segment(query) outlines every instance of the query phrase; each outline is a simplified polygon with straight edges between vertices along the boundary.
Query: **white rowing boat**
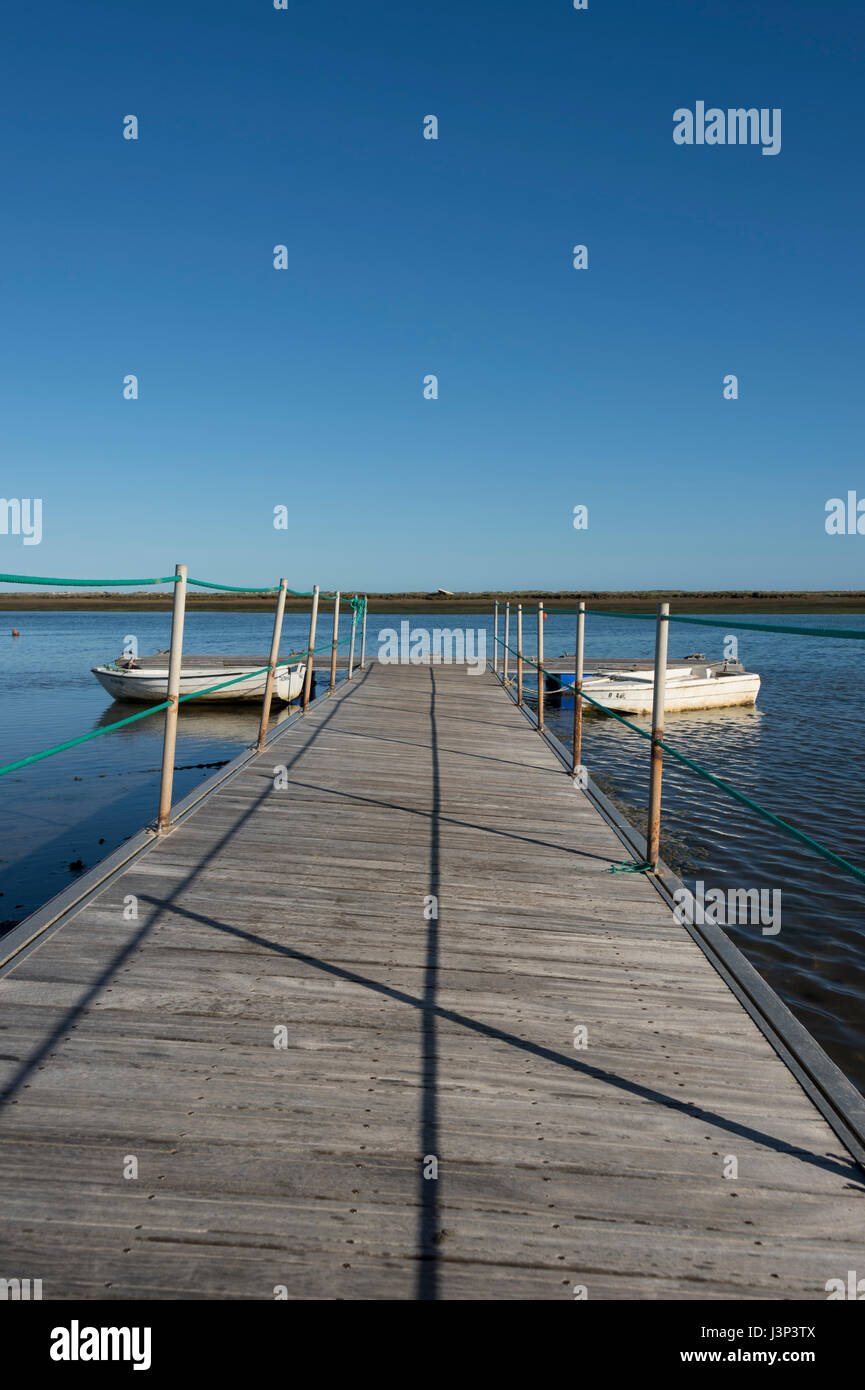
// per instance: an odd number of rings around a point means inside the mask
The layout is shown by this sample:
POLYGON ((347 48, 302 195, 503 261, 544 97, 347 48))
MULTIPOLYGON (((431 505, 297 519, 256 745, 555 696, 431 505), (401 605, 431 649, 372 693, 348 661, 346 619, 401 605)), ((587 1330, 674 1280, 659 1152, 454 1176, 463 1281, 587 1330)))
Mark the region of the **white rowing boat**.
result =
MULTIPOLYGON (((733 661, 690 663, 686 660, 668 668, 666 675, 664 709, 668 712, 754 705, 761 685, 760 675, 745 670, 741 663, 733 661)), ((584 675, 583 692, 592 699, 583 703, 585 711, 593 708, 592 700, 621 713, 652 714, 654 692, 654 672, 649 662, 632 663, 630 669, 607 667, 600 664, 584 675)), ((555 694, 557 683, 556 676, 548 676, 547 689, 555 694)), ((559 677, 562 682, 573 683, 574 674, 562 672, 559 677)), ((565 691, 564 695, 570 704, 573 692, 565 691)))
MULTIPOLYGON (((180 682, 180 696, 208 690, 209 694, 200 696, 201 701, 244 701, 261 700, 265 691, 267 656, 195 656, 183 655, 180 682), (223 685, 222 689, 210 690, 215 685, 223 685)), ((165 701, 168 691, 168 651, 147 657, 121 657, 115 662, 92 668, 92 672, 106 691, 115 699, 152 703, 165 701)), ((286 704, 300 696, 307 667, 302 663, 278 666, 274 676, 273 700, 286 704)))
MULTIPOLYGON (((761 681, 758 674, 746 671, 737 663, 725 663, 720 669, 717 664, 681 669, 668 670, 665 685, 664 711, 669 712, 755 704, 761 681)), ((619 673, 600 670, 584 679, 583 688, 586 694, 617 712, 650 714, 653 706, 654 690, 654 674, 619 673)))

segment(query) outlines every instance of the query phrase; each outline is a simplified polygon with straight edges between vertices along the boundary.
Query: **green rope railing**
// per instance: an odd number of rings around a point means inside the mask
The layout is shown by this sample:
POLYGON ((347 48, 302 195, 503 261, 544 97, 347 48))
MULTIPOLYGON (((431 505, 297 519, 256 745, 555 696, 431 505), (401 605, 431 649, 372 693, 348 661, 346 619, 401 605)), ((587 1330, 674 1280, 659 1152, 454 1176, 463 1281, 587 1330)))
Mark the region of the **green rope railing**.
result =
MULTIPOLYGON (((777 624, 757 623, 732 619, 714 619, 680 615, 661 615, 661 621, 726 628, 732 627, 791 635, 813 636, 865 641, 865 629, 835 629, 820 627, 796 626, 777 624)), ((613 613, 608 611, 585 609, 587 614, 604 617, 656 621, 658 615, 651 613, 613 613)))
MULTIPOLYGON (((659 746, 672 757, 709 782, 793 837, 823 858, 843 869, 865 884, 865 870, 859 868, 770 811, 661 739, 659 746)), ((603 704, 582 690, 578 692, 575 685, 564 681, 555 673, 551 673, 523 654, 521 660, 535 668, 539 673, 553 675, 562 690, 569 690, 624 725, 645 740, 651 741, 652 734, 603 704)), ((508 646, 507 650, 519 655, 517 649, 508 646)))
MULTIPOLYGON (((76 579, 10 574, 0 574, 0 582, 9 583, 41 585, 52 585, 72 587, 138 587, 174 583, 180 576, 172 575, 163 577, 140 579, 110 579, 104 580, 76 579)), ((208 581, 204 581, 189 577, 187 583, 196 587, 255 595, 271 595, 279 592, 279 586, 268 588, 259 588, 240 586, 231 586, 208 581)), ((296 591, 287 587, 286 592, 296 597, 312 597, 312 591, 296 591)), ((335 599, 335 594, 320 593, 319 598, 326 601, 335 599)))
POLYGON ((4 775, 103 735, 169 707, 171 701, 166 701, 133 715, 83 735, 48 748, 37 753, 0 767, 0 776, 4 775))
MULTIPOLYGON (((195 579, 190 577, 186 580, 189 585, 210 589, 254 595, 270 595, 278 593, 280 586, 262 589, 250 588, 239 586, 233 586, 195 579)), ((312 591, 297 591, 287 587, 286 593, 296 597, 313 597, 312 591)), ((319 600, 334 600, 336 595, 319 592, 319 600)))
POLYGON ((177 576, 173 575, 159 578, 90 580, 17 575, 13 574, 0 574, 0 582, 42 585, 55 585, 77 587, 106 587, 147 586, 174 583, 177 576))
MULTIPOLYGON (((108 733, 168 708, 172 701, 166 700, 145 710, 70 740, 58 744, 22 759, 0 766, 0 776, 2 776, 108 733)), ((265 673, 270 666, 266 666, 199 691, 191 692, 178 698, 178 704, 206 695, 265 673)), ((291 665, 304 658, 325 650, 332 650, 334 643, 329 641, 313 649, 297 653, 275 664, 274 670, 291 665)), ((351 638, 345 637, 336 642, 338 646, 346 644, 351 638)))
MULTIPOLYGON (((836 629, 814 626, 800 626, 739 621, 733 616, 722 619, 715 619, 673 614, 661 615, 661 621, 726 628, 738 628, 798 636, 834 638, 865 641, 865 629, 836 629)), ((657 622, 657 613, 612 612, 607 610, 595 610, 586 608, 584 614, 615 619, 625 619, 657 622)), ((580 610, 565 610, 557 609, 543 609, 545 616, 576 616, 580 610)), ((524 619, 527 614, 524 607, 524 619)))
MULTIPOLYGON (((242 586, 231 586, 188 577, 187 583, 193 586, 210 589, 251 594, 273 594, 279 592, 279 586, 261 589, 257 588, 249 588, 242 586)), ((286 592, 295 593, 292 589, 286 592)))

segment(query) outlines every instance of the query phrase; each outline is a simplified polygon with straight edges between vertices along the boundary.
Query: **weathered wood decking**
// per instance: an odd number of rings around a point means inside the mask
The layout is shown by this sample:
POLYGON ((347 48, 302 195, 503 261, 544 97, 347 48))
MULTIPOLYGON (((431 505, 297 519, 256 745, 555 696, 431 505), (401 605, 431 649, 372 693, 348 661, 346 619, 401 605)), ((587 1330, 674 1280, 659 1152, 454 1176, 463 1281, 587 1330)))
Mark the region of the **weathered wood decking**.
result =
POLYGON ((44 1298, 272 1298, 279 1285, 293 1298, 571 1298, 578 1284, 593 1298, 825 1298, 825 1281, 865 1267, 862 1174, 705 957, 643 878, 607 872, 624 847, 489 674, 471 676, 459 668, 374 667, 318 705, 0 981, 0 1050, 8 1097, 0 1113, 0 1276, 42 1278, 44 1298), (287 765, 288 788, 274 790, 274 767, 287 765), (575 1026, 588 1028, 587 1049, 574 1049, 575 1026), (438 1179, 424 1177, 424 1156, 438 1159, 438 1179), (439 898, 438 920, 424 920, 429 895, 439 898), (728 1155, 738 1160, 738 1180, 723 1177, 728 1155), (123 919, 130 895, 138 900, 138 920, 123 919), (138 1179, 123 1177, 131 1156, 138 1160, 138 1179))

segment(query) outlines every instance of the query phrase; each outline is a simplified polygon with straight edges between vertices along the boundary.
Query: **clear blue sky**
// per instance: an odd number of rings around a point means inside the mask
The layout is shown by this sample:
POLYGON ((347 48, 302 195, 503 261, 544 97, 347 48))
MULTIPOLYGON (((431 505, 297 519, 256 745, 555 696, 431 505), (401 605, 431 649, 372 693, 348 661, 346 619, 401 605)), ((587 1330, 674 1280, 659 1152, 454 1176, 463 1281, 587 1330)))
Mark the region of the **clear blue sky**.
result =
POLYGON ((863 258, 863 12, 858 0, 820 6, 796 0, 592 0, 582 13, 568 0, 290 0, 285 12, 265 0, 182 0, 134 5, 49 3, 8 8, 4 17, 0 399, 1 494, 44 498, 43 544, 0 535, 2 571, 101 577, 169 573, 176 561, 224 582, 365 588, 863 587, 865 536, 826 536, 825 500, 865 486, 863 258), (751 147, 676 147, 672 138, 674 109, 706 105, 782 108, 782 153, 772 158, 751 147), (589 245, 589 271, 572 269, 574 244, 589 245), (140 377, 140 400, 122 400, 125 374, 140 377), (739 401, 721 398, 725 373, 739 376, 739 401), (273 506, 287 504, 290 532, 273 529, 273 506), (124 115, 139 116, 139 141, 122 139, 124 115), (424 115, 438 115, 440 140, 422 139, 424 115), (273 270, 274 244, 289 246, 290 269, 273 270), (573 507, 589 506, 589 531, 573 530, 573 507), (439 376, 440 399, 423 400, 425 374, 439 376))

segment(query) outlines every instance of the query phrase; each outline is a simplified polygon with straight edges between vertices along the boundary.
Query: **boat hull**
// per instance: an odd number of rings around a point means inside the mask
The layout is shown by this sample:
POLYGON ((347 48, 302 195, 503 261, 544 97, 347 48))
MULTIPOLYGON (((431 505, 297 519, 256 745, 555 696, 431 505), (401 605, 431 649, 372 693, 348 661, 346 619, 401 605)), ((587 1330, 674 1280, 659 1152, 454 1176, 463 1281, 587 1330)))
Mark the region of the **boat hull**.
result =
MULTIPOLYGON (((237 678, 247 673, 242 669, 215 668, 181 673, 180 696, 192 694, 226 682, 235 681, 220 690, 210 690, 208 694, 199 696, 201 702, 240 702, 261 701, 265 692, 266 671, 242 681, 237 678)), ((114 699, 147 703, 160 703, 168 697, 168 668, 160 670, 120 669, 101 665, 92 670, 100 684, 114 699)), ((302 691, 306 665, 300 664, 277 671, 274 679, 273 700, 285 704, 299 697, 302 691)))
MULTIPOLYGON (((760 676, 754 673, 670 682, 665 686, 664 713, 754 705, 760 688, 760 676)), ((628 683, 624 681, 609 682, 595 678, 586 678, 583 687, 584 693, 617 713, 636 714, 652 714, 654 682, 628 683)), ((565 690, 562 694, 562 703, 573 703, 573 693, 565 690)), ((558 680, 572 684, 575 676, 562 673, 558 680)), ((590 701, 584 701, 584 709, 594 708, 590 701)))

